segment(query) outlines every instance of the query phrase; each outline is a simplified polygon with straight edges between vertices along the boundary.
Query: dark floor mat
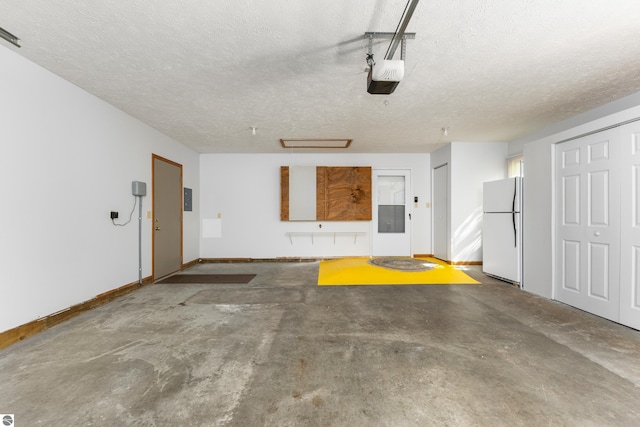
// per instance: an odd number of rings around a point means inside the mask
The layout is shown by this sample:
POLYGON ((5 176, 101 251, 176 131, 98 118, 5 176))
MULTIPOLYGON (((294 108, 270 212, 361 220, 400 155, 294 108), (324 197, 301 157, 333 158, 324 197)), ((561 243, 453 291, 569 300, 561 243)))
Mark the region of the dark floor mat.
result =
POLYGON ((168 284, 227 284, 231 283, 238 284, 244 284, 248 283, 257 275, 253 274, 177 274, 157 282, 155 283, 168 284))

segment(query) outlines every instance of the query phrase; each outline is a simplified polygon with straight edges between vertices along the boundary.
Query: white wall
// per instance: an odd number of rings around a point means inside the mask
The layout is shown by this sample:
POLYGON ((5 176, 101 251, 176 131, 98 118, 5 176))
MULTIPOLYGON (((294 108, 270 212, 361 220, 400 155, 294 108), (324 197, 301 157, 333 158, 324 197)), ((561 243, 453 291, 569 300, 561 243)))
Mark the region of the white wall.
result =
POLYGON ((603 105, 550 126, 536 131, 523 137, 510 142, 509 145, 508 155, 511 156, 522 154, 524 150, 524 145, 530 142, 539 141, 547 137, 587 124, 591 122, 635 107, 640 105, 640 91, 603 105))
POLYGON ((552 291, 553 237, 552 221, 553 167, 552 169, 553 146, 549 143, 539 143, 524 145, 525 173, 523 184, 523 269, 522 289, 552 299, 552 291))
POLYGON ((506 160, 508 143, 502 142, 452 142, 452 149, 450 170, 451 176, 451 200, 450 219, 452 251, 451 249, 451 261, 462 262, 482 261, 482 248, 483 182, 506 178, 506 160))
POLYGON ((447 252, 449 261, 458 262, 477 262, 482 260, 482 191, 484 182, 505 178, 506 170, 507 142, 453 142, 432 153, 432 169, 448 163, 449 179, 449 228, 450 244, 447 252))
POLYGON ((200 238, 200 253, 202 258, 247 258, 369 256, 371 221, 327 222, 306 221, 302 222, 280 221, 280 166, 370 166, 376 169, 412 169, 412 196, 418 196, 420 201, 417 207, 413 206, 412 235, 412 250, 414 254, 431 254, 430 209, 425 208, 430 199, 429 154, 345 154, 341 153, 321 154, 286 153, 260 155, 240 154, 203 154, 200 158, 201 214, 203 221, 216 220, 220 213, 221 237, 200 238), (286 232, 305 231, 320 231, 320 223, 323 231, 359 231, 367 234, 358 237, 355 243, 353 237, 339 236, 335 243, 332 236, 315 236, 313 245, 309 237, 295 237, 292 244, 286 232))
POLYGON ((198 154, 4 47, 0 47, 0 169, 2 204, 0 211, 0 270, 4 274, 0 284, 0 299, 3 303, 0 318, 0 331, 4 331, 93 298, 97 295, 135 281, 138 277, 138 239, 137 208, 131 225, 114 228, 109 217, 110 210, 120 211, 120 221, 127 218, 135 199, 131 194, 131 180, 146 181, 148 194, 143 200, 143 276, 151 275, 151 225, 145 214, 151 207, 151 157, 153 152, 183 165, 183 184, 194 189, 195 211, 185 213, 183 250, 185 262, 198 258, 199 213, 197 204, 199 188, 198 154))
MULTIPOLYGON (((555 143, 640 117, 640 96, 637 94, 630 97, 621 98, 620 103, 614 102, 585 113, 579 117, 597 117, 598 113, 619 110, 620 106, 627 106, 630 100, 635 100, 638 105, 615 113, 601 116, 586 123, 562 130, 524 144, 525 177, 524 182, 524 262, 524 289, 549 298, 554 298, 553 287, 555 225, 553 220, 554 206, 554 180, 553 176, 555 143)), ((570 120, 563 123, 570 125, 576 121, 570 120)), ((544 130, 536 134, 545 135, 544 130)))
MULTIPOLYGON (((446 206, 447 211, 449 214, 449 218, 447 218, 447 236, 451 236, 450 224, 451 222, 450 216, 451 208, 451 155, 452 151, 451 146, 453 144, 449 143, 444 146, 431 153, 431 165, 430 176, 433 184, 434 169, 438 168, 445 165, 448 165, 447 170, 448 174, 447 179, 447 185, 448 189, 447 202, 448 206, 446 206)), ((451 239, 448 239, 446 251, 446 260, 452 260, 451 253, 451 239)), ((432 237, 434 233, 434 228, 438 225, 434 223, 432 218, 431 231, 432 237)), ((433 185, 430 190, 432 196, 434 193, 433 185)))

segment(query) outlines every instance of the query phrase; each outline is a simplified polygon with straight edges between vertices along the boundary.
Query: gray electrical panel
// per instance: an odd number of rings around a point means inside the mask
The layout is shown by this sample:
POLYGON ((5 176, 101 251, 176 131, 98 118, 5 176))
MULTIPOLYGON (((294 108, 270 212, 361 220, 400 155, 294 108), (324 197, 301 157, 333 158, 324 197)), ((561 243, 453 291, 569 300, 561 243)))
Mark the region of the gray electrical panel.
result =
POLYGON ((184 203, 184 211, 192 211, 192 189, 184 187, 184 195, 183 199, 184 203))
POLYGON ((134 181, 132 183, 132 194, 135 196, 146 196, 146 182, 134 181))

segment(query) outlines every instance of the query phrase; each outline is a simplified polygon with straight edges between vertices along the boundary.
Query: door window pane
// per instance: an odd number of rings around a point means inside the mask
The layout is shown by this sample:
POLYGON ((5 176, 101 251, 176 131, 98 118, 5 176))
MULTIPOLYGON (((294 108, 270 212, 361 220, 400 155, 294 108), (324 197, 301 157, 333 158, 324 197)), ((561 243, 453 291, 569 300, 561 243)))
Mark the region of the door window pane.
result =
POLYGON ((404 205, 405 201, 405 176, 378 176, 378 205, 404 205))
POLYGON ((378 233, 405 233, 405 205, 378 205, 378 233))

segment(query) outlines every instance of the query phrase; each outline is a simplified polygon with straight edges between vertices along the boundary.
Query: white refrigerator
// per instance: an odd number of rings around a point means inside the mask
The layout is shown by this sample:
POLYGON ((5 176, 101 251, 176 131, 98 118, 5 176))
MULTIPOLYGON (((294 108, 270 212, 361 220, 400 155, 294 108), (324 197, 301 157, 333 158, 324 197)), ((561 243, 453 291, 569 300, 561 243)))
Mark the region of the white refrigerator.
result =
POLYGON ((483 219, 482 236, 483 258, 483 272, 490 275, 515 284, 520 284, 522 276, 522 216, 521 209, 522 203, 521 178, 518 177, 483 183, 483 219))

